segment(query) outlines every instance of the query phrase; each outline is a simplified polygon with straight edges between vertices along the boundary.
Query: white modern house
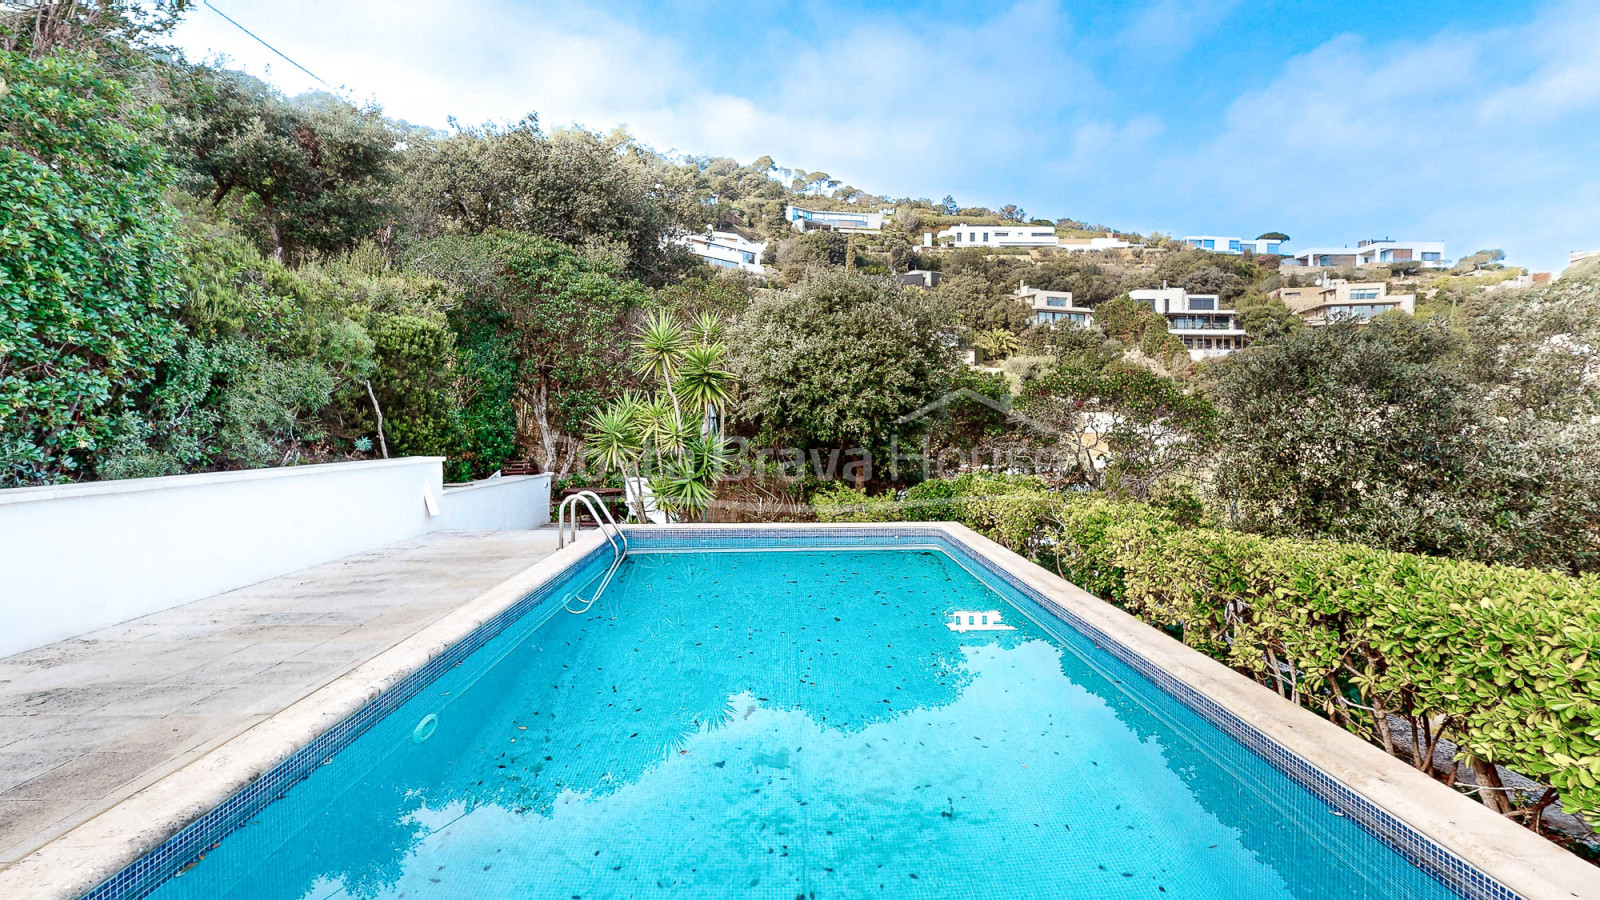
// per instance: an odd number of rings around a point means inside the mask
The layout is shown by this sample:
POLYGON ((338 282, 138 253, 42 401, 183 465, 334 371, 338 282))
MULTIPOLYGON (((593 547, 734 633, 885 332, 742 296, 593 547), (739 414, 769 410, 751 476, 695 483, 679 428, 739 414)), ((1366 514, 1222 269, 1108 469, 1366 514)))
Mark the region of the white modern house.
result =
POLYGON ((735 233, 722 231, 711 231, 703 234, 693 234, 686 237, 684 243, 694 255, 714 266, 735 269, 758 275, 765 274, 761 259, 767 244, 750 241, 735 233))
POLYGON ((1246 332, 1239 324, 1237 310, 1221 309, 1218 294, 1190 294, 1183 288, 1164 287, 1160 289, 1142 289, 1128 292, 1132 300, 1145 303, 1168 319, 1168 331, 1182 340, 1193 361, 1226 355, 1247 346, 1246 332))
POLYGON ((1448 267, 1451 261, 1445 258, 1445 244, 1441 241, 1400 241, 1386 238, 1360 241, 1355 247, 1314 247, 1294 253, 1284 260, 1280 265, 1317 268, 1342 267, 1368 267, 1385 266, 1397 263, 1420 262, 1423 268, 1436 269, 1448 267))
POLYGON ((833 230, 851 232, 876 232, 882 229, 885 211, 827 210, 815 210, 791 205, 786 208, 786 216, 795 231, 802 232, 810 230, 833 230))
POLYGON ((1183 243, 1190 247, 1224 254, 1241 255, 1248 250, 1257 255, 1281 255, 1286 241, 1264 238, 1252 239, 1230 236, 1202 235, 1193 235, 1182 238, 1183 243))
POLYGON ((1073 252, 1083 252, 1106 251, 1131 248, 1132 244, 1113 235, 1108 235, 1085 239, 1061 238, 1057 244, 1057 249, 1073 252))
POLYGON ((1026 305, 1034 312, 1034 322, 1042 324, 1066 324, 1086 327, 1093 324, 1092 310, 1074 305, 1072 292, 1049 291, 1028 287, 1024 281, 1010 297, 1026 305))
POLYGON ((1396 310, 1411 314, 1415 312, 1415 294, 1388 294, 1387 284, 1382 282, 1349 282, 1343 279, 1329 279, 1322 283, 1307 287, 1282 287, 1271 293, 1310 326, 1320 327, 1339 320, 1353 320, 1364 323, 1381 314, 1396 310))
MULTIPOLYGON (((999 248, 1003 247, 1052 248, 1058 246, 1054 226, 1017 224, 999 225, 973 225, 961 224, 939 231, 936 238, 941 246, 960 248, 965 247, 976 247, 999 248)), ((929 244, 930 240, 925 232, 924 244, 929 244)))

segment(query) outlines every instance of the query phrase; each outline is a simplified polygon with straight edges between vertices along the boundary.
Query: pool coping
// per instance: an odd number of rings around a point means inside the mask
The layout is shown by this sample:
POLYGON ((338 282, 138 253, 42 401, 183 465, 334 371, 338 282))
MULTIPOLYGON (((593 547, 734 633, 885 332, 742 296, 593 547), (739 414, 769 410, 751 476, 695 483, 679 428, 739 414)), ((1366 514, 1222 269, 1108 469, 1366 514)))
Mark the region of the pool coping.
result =
MULTIPOLYGON (((709 531, 887 531, 929 528, 991 564, 1070 617, 1076 617, 1186 688, 1207 698, 1305 762, 1526 900, 1600 900, 1600 870, 1355 736, 966 527, 941 523, 686 525, 631 527, 627 531, 641 535, 709 531)), ((306 747, 602 546, 600 532, 586 532, 566 548, 535 563, 401 642, 190 763, 59 837, 0 872, 0 896, 22 900, 74 900, 112 877, 306 747)))

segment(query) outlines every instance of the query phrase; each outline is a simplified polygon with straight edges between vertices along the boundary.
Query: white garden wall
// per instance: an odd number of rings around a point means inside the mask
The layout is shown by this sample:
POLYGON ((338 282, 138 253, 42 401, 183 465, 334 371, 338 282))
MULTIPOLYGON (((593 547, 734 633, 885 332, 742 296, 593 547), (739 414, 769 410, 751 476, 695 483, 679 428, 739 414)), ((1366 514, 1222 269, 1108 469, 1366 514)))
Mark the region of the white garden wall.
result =
POLYGON ((463 485, 449 485, 444 488, 444 505, 434 527, 447 530, 514 530, 535 528, 550 521, 551 474, 509 476, 463 485))
POLYGON ((167 608, 436 530, 531 528, 549 521, 549 476, 502 479, 445 492, 440 457, 405 458, 0 490, 0 657, 167 608))

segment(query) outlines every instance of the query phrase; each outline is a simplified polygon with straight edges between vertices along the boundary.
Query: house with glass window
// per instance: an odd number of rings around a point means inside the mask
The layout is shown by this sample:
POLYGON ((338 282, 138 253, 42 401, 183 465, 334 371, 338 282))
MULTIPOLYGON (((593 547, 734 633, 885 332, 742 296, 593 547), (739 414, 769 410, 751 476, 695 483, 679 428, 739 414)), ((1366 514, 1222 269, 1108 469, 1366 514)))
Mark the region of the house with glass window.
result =
POLYGON ((1246 333, 1239 323, 1237 310, 1221 308, 1219 296, 1212 294, 1191 294, 1182 288, 1164 287, 1160 289, 1145 289, 1129 291, 1130 299, 1147 305, 1167 319, 1169 332, 1179 337, 1187 348, 1191 359, 1197 361, 1208 358, 1227 355, 1248 345, 1246 333))
POLYGON ((1439 269, 1448 267, 1453 262, 1445 257, 1445 244, 1441 241, 1400 241, 1387 238, 1359 241, 1356 247, 1328 248, 1312 248, 1294 253, 1281 262, 1283 267, 1330 268, 1353 268, 1387 266, 1395 264, 1420 263, 1422 268, 1439 269))
POLYGON ((735 233, 722 231, 711 231, 701 234, 688 235, 683 241, 691 253, 713 266, 735 269, 758 275, 765 274, 761 259, 766 247, 765 243, 752 242, 735 233))
POLYGON ((1386 282, 1349 282, 1343 279, 1330 279, 1323 283, 1307 287, 1283 287, 1271 292, 1311 327, 1320 327, 1339 320, 1352 320, 1363 324, 1382 313, 1398 310, 1408 314, 1414 313, 1415 294, 1389 294, 1386 282))
POLYGON ((1282 255, 1285 241, 1273 239, 1245 239, 1240 237, 1207 235, 1195 235, 1182 238, 1182 242, 1189 247, 1223 254, 1240 255, 1247 251, 1260 255, 1282 255))
POLYGON ((1058 246, 1054 226, 1013 224, 1003 225, 973 225, 961 224, 939 231, 936 238, 940 246, 956 248, 971 247, 999 248, 1004 247, 1045 248, 1058 246))
POLYGON ((1093 324, 1092 310, 1074 305, 1072 292, 1048 291, 1028 287, 1024 281, 1010 297, 1026 305, 1033 311, 1035 324, 1063 324, 1087 327, 1093 324))
POLYGON ((869 212, 862 210, 814 210, 791 205, 786 208, 786 217, 796 232, 816 230, 832 230, 848 232, 873 232, 882 231, 884 211, 869 212))

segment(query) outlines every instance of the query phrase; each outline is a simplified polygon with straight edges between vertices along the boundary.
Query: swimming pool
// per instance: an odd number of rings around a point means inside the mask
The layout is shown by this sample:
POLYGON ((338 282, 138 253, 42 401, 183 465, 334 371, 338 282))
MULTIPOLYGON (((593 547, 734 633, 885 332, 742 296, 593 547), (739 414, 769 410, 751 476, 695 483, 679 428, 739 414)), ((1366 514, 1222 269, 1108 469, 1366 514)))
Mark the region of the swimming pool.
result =
POLYGON ((283 770, 90 896, 192 898, 856 897, 1400 897, 1513 896, 1484 878, 1465 879, 1417 845, 1396 842, 1431 873, 1371 833, 1393 827, 1291 762, 1249 747, 1240 725, 1159 677, 934 530, 852 534, 844 528, 796 550, 794 537, 716 531, 637 536, 633 553, 602 600, 583 617, 560 612, 561 600, 602 571, 610 553, 598 552, 292 760, 283 770))

